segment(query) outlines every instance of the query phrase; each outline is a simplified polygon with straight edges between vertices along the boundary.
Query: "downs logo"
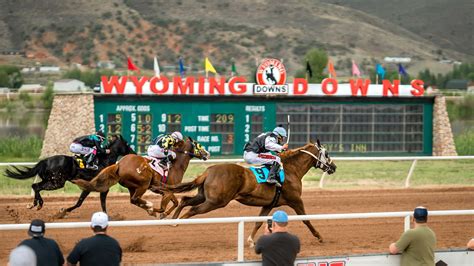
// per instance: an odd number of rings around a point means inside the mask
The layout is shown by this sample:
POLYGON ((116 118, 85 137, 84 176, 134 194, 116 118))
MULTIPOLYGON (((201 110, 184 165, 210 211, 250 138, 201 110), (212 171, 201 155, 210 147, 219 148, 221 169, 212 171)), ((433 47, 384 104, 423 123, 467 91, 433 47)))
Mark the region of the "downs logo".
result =
POLYGON ((288 84, 285 84, 286 80, 286 70, 284 66, 279 59, 264 59, 257 69, 256 78, 257 84, 254 85, 253 92, 255 94, 289 94, 289 89, 288 84))
POLYGON ((297 266, 344 266, 346 265, 345 261, 335 261, 331 262, 316 262, 302 263, 298 263, 297 266))

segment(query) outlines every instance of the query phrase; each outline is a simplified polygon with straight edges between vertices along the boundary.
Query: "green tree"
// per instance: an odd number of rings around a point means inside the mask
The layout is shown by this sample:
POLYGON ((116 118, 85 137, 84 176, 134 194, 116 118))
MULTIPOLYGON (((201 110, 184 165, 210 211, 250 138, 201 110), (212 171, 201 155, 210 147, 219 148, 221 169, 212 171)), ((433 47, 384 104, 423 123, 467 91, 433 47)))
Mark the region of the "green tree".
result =
POLYGON ((51 109, 54 97, 53 83, 50 81, 49 81, 43 94, 42 97, 43 104, 45 109, 51 109))
POLYGON ((307 81, 310 83, 320 83, 326 76, 323 72, 328 62, 328 58, 327 54, 324 50, 313 48, 308 51, 304 57, 304 61, 302 62, 303 66, 302 70, 297 71, 295 77, 300 78, 306 78, 306 69, 307 63, 308 61, 312 71, 312 77, 307 81))
POLYGON ((5 65, 0 65, 0 87, 19 88, 20 88, 23 83, 23 78, 19 68, 15 66, 5 65), (4 78, 6 74, 7 78, 4 78))

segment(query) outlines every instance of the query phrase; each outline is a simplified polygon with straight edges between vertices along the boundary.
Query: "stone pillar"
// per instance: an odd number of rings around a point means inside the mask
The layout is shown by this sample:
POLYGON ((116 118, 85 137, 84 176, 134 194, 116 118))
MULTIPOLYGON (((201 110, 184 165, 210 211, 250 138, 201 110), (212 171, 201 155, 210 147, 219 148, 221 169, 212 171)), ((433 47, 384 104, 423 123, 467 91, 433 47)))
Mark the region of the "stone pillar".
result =
POLYGON ((446 100, 444 96, 438 94, 435 99, 433 114, 433 156, 457 156, 455 145, 446 106, 446 100))
POLYGON ((48 124, 46 131, 40 158, 43 158, 55 155, 73 155, 69 150, 69 146, 73 139, 79 136, 95 133, 94 112, 94 102, 92 93, 85 93, 83 94, 56 94, 54 98, 51 113, 49 117, 48 124))

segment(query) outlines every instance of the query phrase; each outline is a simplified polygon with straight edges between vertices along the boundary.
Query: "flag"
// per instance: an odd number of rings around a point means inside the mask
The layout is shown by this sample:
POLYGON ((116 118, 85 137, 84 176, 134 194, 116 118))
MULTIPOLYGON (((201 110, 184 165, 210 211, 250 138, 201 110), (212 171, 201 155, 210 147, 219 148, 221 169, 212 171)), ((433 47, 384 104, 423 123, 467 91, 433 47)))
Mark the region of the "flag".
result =
POLYGON ((185 71, 184 67, 184 63, 182 57, 180 57, 179 60, 179 68, 180 76, 184 76, 185 71))
POLYGON ((307 63, 306 66, 306 71, 308 74, 310 79, 311 77, 312 79, 313 73, 311 67, 308 60, 305 62, 307 63))
POLYGON ((379 75, 382 80, 384 79, 385 73, 385 69, 381 66, 383 65, 377 64, 376 65, 376 74, 379 75))
POLYGON ((128 70, 137 71, 139 71, 139 68, 135 65, 133 63, 130 57, 127 58, 128 70))
POLYGON ((155 75, 156 77, 160 77, 160 69, 158 63, 157 57, 155 55, 154 60, 154 69, 155 75))
POLYGON ((217 74, 217 73, 215 69, 209 60, 207 56, 205 59, 205 70, 206 74, 209 72, 211 72, 215 74, 217 74))
POLYGON ((237 75, 237 73, 236 66, 234 61, 232 61, 231 72, 231 76, 233 76, 237 75))
POLYGON ((403 75, 404 76, 408 76, 408 74, 404 68, 401 64, 400 62, 398 65, 398 70, 399 74, 403 75))
POLYGON ((361 75, 361 73, 359 69, 354 60, 352 60, 352 76, 355 76, 360 77, 361 75))
POLYGON ((330 77, 335 78, 337 78, 336 72, 335 71, 334 66, 331 60, 329 60, 328 63, 328 71, 330 75, 330 77))

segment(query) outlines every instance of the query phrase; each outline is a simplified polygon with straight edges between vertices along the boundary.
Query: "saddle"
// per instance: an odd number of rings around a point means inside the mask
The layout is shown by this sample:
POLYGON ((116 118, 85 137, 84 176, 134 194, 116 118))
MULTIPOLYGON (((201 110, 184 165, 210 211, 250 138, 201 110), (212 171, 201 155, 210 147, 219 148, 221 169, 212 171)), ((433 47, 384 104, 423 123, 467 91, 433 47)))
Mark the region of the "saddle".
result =
POLYGON ((161 161, 153 157, 147 156, 142 156, 149 161, 148 162, 148 163, 151 168, 156 172, 162 176, 162 180, 160 180, 164 183, 166 183, 167 179, 167 174, 168 176, 169 169, 165 168, 160 162, 161 161))
MULTIPOLYGON (((268 177, 270 171, 268 167, 264 166, 257 167, 251 166, 249 168, 253 173, 256 178, 257 183, 267 183, 266 181, 268 177)), ((279 172, 279 181, 282 185, 285 179, 284 171, 283 167, 282 167, 279 172)))
POLYGON ((84 157, 80 155, 76 155, 78 154, 74 155, 74 158, 80 169, 85 169, 85 164, 84 157))

